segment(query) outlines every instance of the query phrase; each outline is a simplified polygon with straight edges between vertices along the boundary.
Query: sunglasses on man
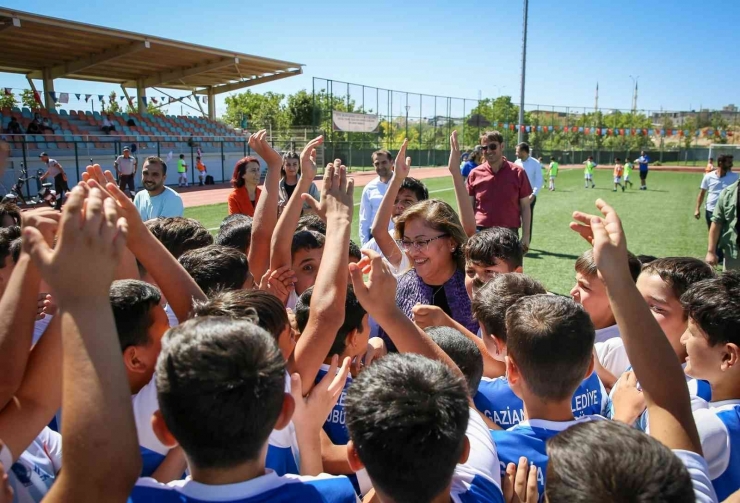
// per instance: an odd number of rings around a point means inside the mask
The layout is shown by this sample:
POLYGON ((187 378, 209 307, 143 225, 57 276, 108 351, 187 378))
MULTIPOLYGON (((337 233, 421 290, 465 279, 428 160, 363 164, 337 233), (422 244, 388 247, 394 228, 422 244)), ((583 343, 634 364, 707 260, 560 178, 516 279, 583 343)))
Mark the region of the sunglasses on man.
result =
POLYGON ((484 151, 490 150, 492 152, 497 150, 498 148, 498 144, 494 143, 492 143, 487 145, 483 145, 479 148, 484 151))

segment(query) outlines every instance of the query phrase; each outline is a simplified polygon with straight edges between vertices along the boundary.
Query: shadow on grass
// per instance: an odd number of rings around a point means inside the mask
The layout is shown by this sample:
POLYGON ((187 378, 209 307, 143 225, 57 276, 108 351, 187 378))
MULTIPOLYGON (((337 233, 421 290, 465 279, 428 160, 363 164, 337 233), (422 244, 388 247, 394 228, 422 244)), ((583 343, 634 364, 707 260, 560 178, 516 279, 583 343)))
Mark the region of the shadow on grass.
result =
POLYGON ((542 250, 534 249, 530 249, 525 256, 532 259, 540 259, 546 257, 552 257, 570 259, 574 260, 578 259, 578 255, 558 253, 542 250))

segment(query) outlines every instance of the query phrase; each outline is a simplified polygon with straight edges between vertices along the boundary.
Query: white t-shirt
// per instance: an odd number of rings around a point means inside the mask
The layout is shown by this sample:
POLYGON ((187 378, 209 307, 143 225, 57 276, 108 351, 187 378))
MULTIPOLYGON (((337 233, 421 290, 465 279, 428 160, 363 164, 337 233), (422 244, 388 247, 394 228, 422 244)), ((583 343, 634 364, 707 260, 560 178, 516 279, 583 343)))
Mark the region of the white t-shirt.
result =
POLYGON ((680 450, 671 450, 682 462, 687 469, 691 478, 693 489, 694 487, 695 501, 698 503, 716 503, 718 499, 709 477, 709 470, 706 461, 698 454, 690 451, 680 450))
POLYGON ((53 484, 62 466, 62 442, 61 435, 46 427, 41 432, 28 448, 13 463, 13 456, 7 446, 3 445, 0 455, 0 459, 8 476, 10 484, 14 491, 13 503, 37 503, 42 500, 53 484))
POLYGON ((370 230, 372 223, 384 196, 387 191, 389 184, 381 182, 380 178, 378 177, 372 180, 363 188, 360 205, 359 216, 360 246, 362 246, 372 238, 370 230))
POLYGON ((451 500, 457 503, 488 502, 503 501, 499 468, 499 459, 488 428, 476 410, 470 407, 470 416, 466 432, 470 445, 470 451, 466 463, 457 465, 453 474, 451 489, 451 500))
POLYGON ((730 171, 725 174, 725 176, 721 177, 719 171, 713 171, 703 176, 700 188, 707 191, 706 197, 706 210, 712 212, 713 212, 719 199, 720 194, 723 189, 737 181, 740 176, 736 173, 730 171))
POLYGON ((164 309, 168 319, 168 323, 170 327, 174 327, 179 325, 179 321, 176 315, 169 304, 166 304, 164 309))
POLYGON ((713 402, 703 402, 703 407, 696 406, 699 400, 693 399, 692 404, 694 417, 702 445, 702 449, 708 468, 708 473, 720 498, 725 499, 734 491, 740 489, 740 465, 730 462, 737 459, 740 448, 740 399, 736 399, 713 402), (725 480, 722 487, 726 489, 729 484, 733 484, 731 492, 719 490, 718 481, 721 477, 725 480))
POLYGON ((597 342, 595 346, 598 362, 613 375, 618 378, 629 368, 630 364, 624 345, 623 340, 619 337, 615 337, 602 342, 597 342))
POLYGON ((143 221, 164 217, 182 217, 184 212, 184 205, 181 196, 169 187, 164 187, 165 190, 157 196, 151 197, 146 189, 137 193, 134 199, 134 203, 143 221))
POLYGON ((154 376, 149 383, 142 388, 138 393, 132 396, 132 403, 139 444, 143 462, 143 466, 142 473, 147 476, 152 474, 156 469, 164 460, 170 449, 162 443, 155 434, 151 424, 152 415, 159 409, 156 386, 154 376))
POLYGON ((395 267, 385 256, 374 238, 362 245, 362 249, 372 250, 381 255, 390 268, 393 275, 397 278, 401 276, 411 268, 411 263, 406 253, 396 245, 398 250, 401 255, 401 261, 398 267, 395 267))
POLYGON ((526 173, 534 195, 537 196, 539 191, 543 185, 542 166, 538 160, 530 156, 524 161, 517 159, 514 164, 523 168, 526 173))

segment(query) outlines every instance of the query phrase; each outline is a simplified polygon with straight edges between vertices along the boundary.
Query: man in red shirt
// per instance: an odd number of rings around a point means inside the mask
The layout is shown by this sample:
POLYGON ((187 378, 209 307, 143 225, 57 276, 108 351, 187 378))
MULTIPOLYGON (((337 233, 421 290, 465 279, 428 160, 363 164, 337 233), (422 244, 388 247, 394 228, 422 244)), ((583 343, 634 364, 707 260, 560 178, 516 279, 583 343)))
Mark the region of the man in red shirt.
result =
POLYGON ((486 162, 473 170, 467 180, 467 188, 474 208, 478 230, 497 226, 506 227, 518 232, 521 226, 521 243, 526 253, 529 247, 529 234, 531 222, 530 196, 532 191, 526 172, 520 167, 508 161, 503 155, 504 144, 502 135, 497 131, 483 133, 480 142, 486 162))

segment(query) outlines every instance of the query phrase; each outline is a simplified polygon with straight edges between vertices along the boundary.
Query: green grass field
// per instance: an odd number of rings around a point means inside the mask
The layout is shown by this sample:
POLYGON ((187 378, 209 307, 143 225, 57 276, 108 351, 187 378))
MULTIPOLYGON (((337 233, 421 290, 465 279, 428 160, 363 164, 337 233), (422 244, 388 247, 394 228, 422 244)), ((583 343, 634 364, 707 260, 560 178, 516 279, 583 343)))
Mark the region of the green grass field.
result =
MULTIPOLYGON (((703 258, 706 250, 706 225, 703 217, 698 221, 693 218, 693 210, 702 174, 694 173, 650 172, 648 183, 649 191, 638 191, 639 179, 635 179, 635 188, 613 193, 610 172, 597 170, 595 174, 596 189, 584 189, 582 170, 562 171, 557 180, 556 192, 544 191, 536 204, 533 236, 530 253, 526 256, 524 267, 526 273, 542 281, 549 290, 567 295, 574 282, 574 261, 588 246, 579 236, 568 228, 573 210, 596 212, 594 202, 599 196, 614 206, 622 217, 627 235, 629 249, 634 253, 661 256, 691 256, 703 258)), ((185 216, 199 219, 208 229, 215 229, 227 214, 226 203, 185 209, 185 216)), ((431 197, 443 199, 454 206, 455 201, 449 177, 426 180, 431 197)), ((361 188, 355 190, 355 217, 353 222, 352 239, 358 240, 358 213, 361 188)))

